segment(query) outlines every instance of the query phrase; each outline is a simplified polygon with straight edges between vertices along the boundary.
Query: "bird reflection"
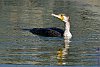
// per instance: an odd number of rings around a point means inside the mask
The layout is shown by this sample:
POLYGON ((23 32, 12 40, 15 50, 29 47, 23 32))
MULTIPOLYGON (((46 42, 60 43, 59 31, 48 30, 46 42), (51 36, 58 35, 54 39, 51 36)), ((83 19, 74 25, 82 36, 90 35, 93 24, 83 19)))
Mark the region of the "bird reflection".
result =
POLYGON ((63 65, 66 64, 64 61, 67 57, 68 56, 69 44, 70 41, 66 40, 64 40, 64 48, 60 48, 57 52, 57 57, 58 63, 59 65, 63 65))

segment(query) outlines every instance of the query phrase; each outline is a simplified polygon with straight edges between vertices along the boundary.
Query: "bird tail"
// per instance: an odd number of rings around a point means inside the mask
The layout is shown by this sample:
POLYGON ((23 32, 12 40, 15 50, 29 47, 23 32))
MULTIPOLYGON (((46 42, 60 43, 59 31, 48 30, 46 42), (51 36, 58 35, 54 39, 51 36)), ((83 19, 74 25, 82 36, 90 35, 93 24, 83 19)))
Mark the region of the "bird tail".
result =
POLYGON ((22 29, 20 30, 26 31, 30 31, 32 29, 22 29))

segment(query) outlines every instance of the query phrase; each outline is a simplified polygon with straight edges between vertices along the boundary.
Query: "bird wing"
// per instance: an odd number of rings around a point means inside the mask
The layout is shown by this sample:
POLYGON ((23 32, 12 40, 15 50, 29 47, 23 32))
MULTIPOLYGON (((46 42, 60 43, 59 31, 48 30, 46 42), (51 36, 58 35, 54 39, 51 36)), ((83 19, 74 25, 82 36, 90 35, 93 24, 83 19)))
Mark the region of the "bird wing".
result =
POLYGON ((42 36, 57 37, 58 35, 59 37, 62 36, 60 32, 57 31, 50 28, 34 28, 30 30, 31 33, 36 34, 42 36))

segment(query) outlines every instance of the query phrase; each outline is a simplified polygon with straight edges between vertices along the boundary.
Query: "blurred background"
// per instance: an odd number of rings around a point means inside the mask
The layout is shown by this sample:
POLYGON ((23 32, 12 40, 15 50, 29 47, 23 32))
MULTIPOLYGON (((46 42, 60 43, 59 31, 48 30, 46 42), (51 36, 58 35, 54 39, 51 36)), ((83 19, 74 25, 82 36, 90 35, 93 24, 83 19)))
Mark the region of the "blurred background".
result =
POLYGON ((70 65, 74 66, 75 65, 100 65, 100 0, 0 0, 0 64, 24 64, 43 65, 63 65, 67 66, 70 65), (63 22, 58 19, 51 16, 52 13, 58 14, 63 13, 70 17, 71 27, 71 32, 73 36, 71 40, 71 42, 68 42, 64 41, 64 39, 60 37, 45 37, 34 35, 31 33, 30 32, 21 30, 22 29, 42 28, 49 27, 57 27, 63 29, 64 29, 64 25, 63 22))

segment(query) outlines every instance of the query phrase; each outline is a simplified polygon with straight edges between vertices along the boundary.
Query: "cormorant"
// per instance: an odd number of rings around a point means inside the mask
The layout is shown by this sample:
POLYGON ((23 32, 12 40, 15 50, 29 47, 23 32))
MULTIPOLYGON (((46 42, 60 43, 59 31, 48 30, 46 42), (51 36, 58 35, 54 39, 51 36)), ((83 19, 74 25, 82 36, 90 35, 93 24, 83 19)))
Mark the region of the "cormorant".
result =
MULTIPOLYGON (((65 26, 65 31, 61 29, 55 27, 51 28, 34 28, 29 30, 31 33, 42 36, 49 37, 63 37, 64 35, 64 38, 70 39, 72 36, 70 32, 70 27, 69 16, 65 16, 64 14, 55 15, 57 14, 50 14, 53 16, 58 18, 62 21, 64 22, 65 26)), ((25 30, 27 29, 22 29, 25 30)))

